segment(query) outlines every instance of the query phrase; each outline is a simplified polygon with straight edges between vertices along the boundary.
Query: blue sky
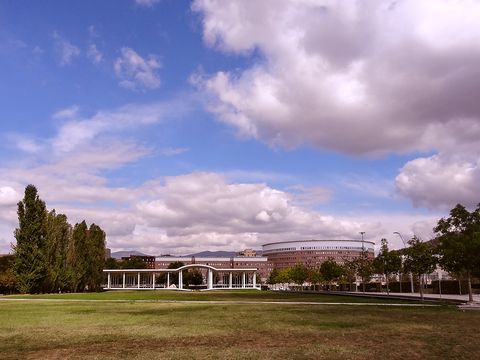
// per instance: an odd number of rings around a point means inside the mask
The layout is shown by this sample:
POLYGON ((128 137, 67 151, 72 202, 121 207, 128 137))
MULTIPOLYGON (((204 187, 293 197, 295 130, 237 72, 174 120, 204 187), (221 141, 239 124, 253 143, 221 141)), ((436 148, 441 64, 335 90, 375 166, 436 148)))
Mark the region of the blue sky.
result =
POLYGON ((480 174, 478 169, 480 129, 479 81, 480 33, 480 4, 475 1, 284 1, 264 0, 255 2, 208 0, 183 1, 163 0, 84 1, 74 3, 62 1, 20 1, 0 3, 0 254, 9 252, 17 222, 16 205, 28 183, 36 185, 48 208, 67 215, 72 224, 83 220, 100 225, 107 233, 108 247, 115 251, 133 249, 152 254, 187 254, 204 250, 239 250, 281 240, 360 238, 360 231, 378 244, 385 236, 394 249, 403 246, 400 238, 392 233, 399 230, 406 240, 414 235, 428 239, 436 222, 459 202, 472 210, 479 201, 480 174))

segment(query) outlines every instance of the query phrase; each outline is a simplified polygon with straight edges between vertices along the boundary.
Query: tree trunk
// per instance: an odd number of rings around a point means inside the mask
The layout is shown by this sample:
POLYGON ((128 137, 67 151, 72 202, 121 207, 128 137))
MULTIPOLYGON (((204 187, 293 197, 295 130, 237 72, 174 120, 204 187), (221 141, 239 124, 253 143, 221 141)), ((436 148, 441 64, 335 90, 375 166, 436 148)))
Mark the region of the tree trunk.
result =
POLYGON ((420 282, 420 289, 421 301, 424 301, 423 286, 423 279, 421 275, 419 276, 420 282))
POLYGON ((468 285, 469 299, 469 303, 473 303, 473 296, 471 284, 471 280, 470 271, 468 270, 467 269, 468 285))

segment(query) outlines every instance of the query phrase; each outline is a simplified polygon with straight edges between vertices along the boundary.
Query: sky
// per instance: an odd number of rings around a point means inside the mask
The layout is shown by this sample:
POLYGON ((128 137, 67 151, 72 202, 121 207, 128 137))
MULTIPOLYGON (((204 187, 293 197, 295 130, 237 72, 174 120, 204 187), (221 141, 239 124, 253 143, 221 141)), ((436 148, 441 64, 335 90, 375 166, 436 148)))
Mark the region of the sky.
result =
POLYGON ((18 226, 17 207, 27 184, 34 184, 49 209, 66 215, 72 225, 83 220, 99 225, 107 233, 107 247, 113 251, 135 250, 154 255, 166 254, 185 255, 201 251, 237 251, 272 242, 313 239, 361 239, 360 231, 378 246, 384 237, 393 249, 404 247, 398 231, 406 241, 415 235, 426 241, 434 236, 434 224, 459 202, 472 211, 480 201, 480 65, 480 1, 474 0, 335 1, 331 0, 197 0, 41 1, 18 0, 0 2, 0 253, 10 253, 14 229, 18 226))

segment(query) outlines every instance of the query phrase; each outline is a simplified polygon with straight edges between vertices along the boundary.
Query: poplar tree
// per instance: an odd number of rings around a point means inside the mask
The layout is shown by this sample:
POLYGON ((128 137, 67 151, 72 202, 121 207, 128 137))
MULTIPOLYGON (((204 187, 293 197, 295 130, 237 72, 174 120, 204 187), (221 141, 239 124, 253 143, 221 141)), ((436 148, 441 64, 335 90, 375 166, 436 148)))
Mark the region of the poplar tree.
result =
POLYGON ((47 270, 44 287, 48 292, 61 290, 65 290, 70 284, 70 272, 68 268, 67 258, 72 239, 72 227, 67 221, 67 216, 63 214, 56 214, 55 210, 53 210, 48 213, 46 225, 47 229, 46 242, 46 258, 47 270))
POLYGON ((85 220, 80 223, 76 223, 73 230, 72 239, 72 245, 69 252, 69 262, 71 270, 71 284, 74 292, 81 291, 84 289, 88 282, 89 264, 88 265, 89 251, 87 241, 87 230, 88 230, 85 220))
POLYGON ((45 202, 40 199, 35 185, 28 185, 25 189, 24 199, 17 204, 18 209, 17 211, 19 222, 19 227, 13 232, 17 243, 12 248, 15 256, 11 268, 13 273, 17 279, 17 288, 22 293, 31 293, 39 290, 41 284, 46 274, 46 256, 45 252, 46 232, 46 222, 47 214, 45 202))
POLYGON ((96 224, 92 224, 89 229, 87 236, 88 260, 88 265, 87 283, 90 291, 94 291, 97 287, 101 285, 103 277, 103 270, 105 266, 106 259, 105 248, 105 240, 106 236, 104 231, 96 224))

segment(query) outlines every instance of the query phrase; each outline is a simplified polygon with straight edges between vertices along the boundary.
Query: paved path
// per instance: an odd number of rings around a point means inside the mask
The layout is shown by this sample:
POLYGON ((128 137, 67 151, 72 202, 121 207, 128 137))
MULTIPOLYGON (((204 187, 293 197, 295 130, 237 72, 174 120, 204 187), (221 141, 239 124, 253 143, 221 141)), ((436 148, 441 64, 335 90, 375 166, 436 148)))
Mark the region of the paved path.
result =
POLYGON ((425 304, 421 303, 415 304, 387 303, 345 303, 323 302, 306 302, 284 301, 207 301, 191 300, 193 301, 185 300, 110 300, 76 299, 51 299, 29 298, 0 298, 0 301, 53 301, 57 302, 61 301, 66 302, 138 302, 161 303, 180 303, 209 304, 267 304, 290 305, 337 305, 360 306, 391 306, 414 307, 425 307, 440 306, 435 304, 425 304))

